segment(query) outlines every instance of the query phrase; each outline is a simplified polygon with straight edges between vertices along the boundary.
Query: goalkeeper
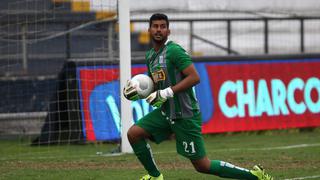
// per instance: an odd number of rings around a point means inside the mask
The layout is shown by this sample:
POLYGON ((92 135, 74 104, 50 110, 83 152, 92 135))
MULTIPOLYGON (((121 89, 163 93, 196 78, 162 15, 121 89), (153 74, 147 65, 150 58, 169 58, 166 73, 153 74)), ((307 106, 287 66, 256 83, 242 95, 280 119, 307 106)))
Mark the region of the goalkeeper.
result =
MULTIPOLYGON (((190 57, 182 47, 168 39, 170 33, 168 17, 164 14, 153 14, 149 21, 149 31, 153 44, 153 48, 146 53, 146 62, 148 69, 149 76, 151 76, 155 84, 156 91, 150 94, 146 99, 149 104, 158 108, 142 118, 134 125, 129 129, 127 135, 135 154, 149 174, 142 177, 142 180, 162 180, 163 176, 159 170, 153 158, 152 152, 149 145, 145 139, 149 139, 158 144, 167 139, 174 132, 176 139, 176 149, 179 154, 189 159, 198 172, 210 174, 226 178, 255 180, 260 179, 269 180, 273 179, 259 166, 254 166, 253 170, 249 170, 235 166, 229 163, 218 160, 209 160, 206 155, 203 138, 201 132, 201 115, 198 103, 194 93, 192 87, 199 83, 200 79, 190 57)), ((124 89, 124 94, 127 99, 132 100, 137 100, 137 92, 129 81, 124 89)))

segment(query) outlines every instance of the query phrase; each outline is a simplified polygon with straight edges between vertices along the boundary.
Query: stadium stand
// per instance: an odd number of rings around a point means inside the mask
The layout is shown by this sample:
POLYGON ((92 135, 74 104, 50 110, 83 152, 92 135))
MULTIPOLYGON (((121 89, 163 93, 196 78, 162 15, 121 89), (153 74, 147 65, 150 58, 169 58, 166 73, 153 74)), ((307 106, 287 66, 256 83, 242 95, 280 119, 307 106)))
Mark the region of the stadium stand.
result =
POLYGON ((90 10, 86 1, 77 2, 64 0, 33 0, 29 1, 13 0, 2 0, 0 3, 0 22, 1 26, 0 33, 0 83, 1 87, 7 87, 0 90, 4 97, 0 105, 0 113, 30 112, 37 111, 47 111, 47 108, 50 96, 55 90, 57 82, 57 76, 63 67, 64 63, 71 59, 96 57, 95 58, 106 57, 105 49, 108 48, 106 44, 108 23, 94 23, 78 30, 74 32, 68 32, 68 30, 99 19, 116 15, 112 12, 94 12, 90 10), (23 51, 21 46, 23 33, 22 28, 22 24, 27 24, 26 37, 27 35, 27 70, 23 69, 23 65, 22 61, 23 51))
MULTIPOLYGON (((32 115, 28 118, 44 123, 41 132, 41 136, 34 140, 33 144, 42 144, 62 142, 64 138, 68 139, 67 144, 72 136, 76 141, 81 140, 82 135, 79 129, 79 112, 69 113, 74 109, 65 102, 66 96, 71 97, 64 92, 73 93, 68 89, 70 84, 76 85, 67 78, 68 72, 69 62, 82 61, 83 58, 87 61, 95 61, 100 58, 106 61, 113 61, 117 59, 118 54, 114 53, 111 57, 108 50, 111 49, 116 53, 118 46, 117 27, 112 17, 116 15, 114 11, 98 10, 91 10, 87 1, 55 0, 2 0, 0 4, 0 86, 5 88, 0 88, 0 93, 4 96, 0 102, 0 118, 6 127, 12 128, 12 132, 0 129, 0 136, 5 135, 2 133, 28 134, 28 130, 34 134, 39 135, 39 129, 38 125, 27 128, 20 128, 20 124, 29 117, 19 115, 23 114, 32 115), (25 42, 26 50, 22 49, 25 42), (110 35, 110 26, 111 24, 112 30, 110 35), (64 126, 68 129, 61 130, 64 126), (16 127, 12 127, 14 121, 16 127)), ((138 44, 139 33, 132 33, 132 43, 133 50, 143 50, 148 47, 148 44, 138 44)))

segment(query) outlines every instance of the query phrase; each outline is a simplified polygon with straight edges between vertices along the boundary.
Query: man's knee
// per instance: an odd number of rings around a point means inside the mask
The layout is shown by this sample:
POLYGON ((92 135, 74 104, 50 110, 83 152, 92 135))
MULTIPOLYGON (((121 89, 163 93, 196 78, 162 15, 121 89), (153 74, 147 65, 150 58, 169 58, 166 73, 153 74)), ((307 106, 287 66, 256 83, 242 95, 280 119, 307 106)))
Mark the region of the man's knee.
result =
POLYGON ((134 126, 131 126, 128 131, 127 134, 127 135, 129 142, 133 141, 136 137, 137 138, 138 135, 135 124, 134 126))
POLYGON ((127 133, 127 136, 130 143, 134 143, 139 140, 143 138, 149 138, 150 135, 143 129, 141 127, 134 125, 130 127, 127 133))
POLYGON ((196 170, 197 171, 201 173, 209 173, 210 169, 210 161, 207 157, 203 157, 205 158, 199 160, 191 161, 193 165, 196 170))
POLYGON ((194 165, 194 169, 195 168, 197 172, 204 173, 208 173, 209 171, 209 170, 206 166, 202 165, 194 165))

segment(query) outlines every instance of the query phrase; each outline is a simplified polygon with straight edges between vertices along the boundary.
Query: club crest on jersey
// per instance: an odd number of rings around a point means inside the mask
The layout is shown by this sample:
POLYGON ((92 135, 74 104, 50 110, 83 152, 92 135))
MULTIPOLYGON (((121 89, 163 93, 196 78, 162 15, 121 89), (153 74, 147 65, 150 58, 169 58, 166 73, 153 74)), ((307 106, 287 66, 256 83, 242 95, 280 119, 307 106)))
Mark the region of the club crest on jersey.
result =
POLYGON ((160 70, 153 72, 152 75, 154 82, 156 83, 160 81, 164 81, 166 78, 165 73, 162 68, 161 70, 160 68, 160 70))
POLYGON ((161 54, 159 57, 159 62, 162 63, 164 62, 164 58, 161 54))

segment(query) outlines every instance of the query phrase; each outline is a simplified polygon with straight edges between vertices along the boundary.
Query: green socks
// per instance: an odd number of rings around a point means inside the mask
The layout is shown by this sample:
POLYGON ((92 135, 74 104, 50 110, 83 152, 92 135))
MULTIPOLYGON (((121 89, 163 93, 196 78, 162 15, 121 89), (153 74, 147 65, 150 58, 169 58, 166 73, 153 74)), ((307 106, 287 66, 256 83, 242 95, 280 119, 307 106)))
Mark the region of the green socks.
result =
POLYGON ((238 167, 226 162, 217 160, 212 160, 211 163, 210 170, 210 174, 212 174, 216 175, 220 177, 227 178, 241 179, 250 180, 257 180, 257 177, 250 173, 250 171, 246 169, 238 167))
MULTIPOLYGON (((257 180, 257 177, 250 173, 250 171, 246 169, 238 167, 226 162, 217 160, 213 160, 211 161, 210 170, 210 174, 216 175, 220 177, 227 178, 241 179, 250 180, 257 180)), ((159 177, 160 173, 154 161, 150 146, 146 141, 146 140, 143 139, 131 145, 137 157, 144 167, 148 172, 148 174, 154 177, 159 177)))
POLYGON ((144 167, 148 172, 148 174, 154 177, 158 177, 160 174, 160 173, 155 163, 152 153, 150 145, 146 142, 147 141, 143 139, 131 145, 137 157, 144 167))

